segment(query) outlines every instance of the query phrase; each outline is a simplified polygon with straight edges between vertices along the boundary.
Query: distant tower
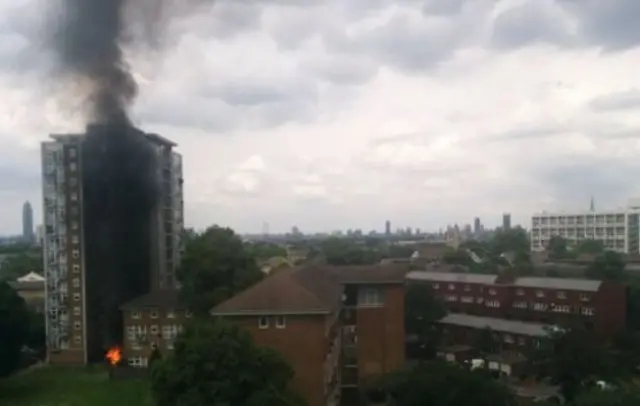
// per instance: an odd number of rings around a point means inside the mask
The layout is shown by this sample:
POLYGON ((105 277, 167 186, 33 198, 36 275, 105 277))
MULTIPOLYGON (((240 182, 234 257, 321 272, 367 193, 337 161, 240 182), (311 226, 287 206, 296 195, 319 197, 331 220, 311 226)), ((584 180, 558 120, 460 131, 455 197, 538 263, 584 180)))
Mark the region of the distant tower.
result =
POLYGON ((590 210, 591 212, 595 212, 595 205, 593 195, 590 200, 590 210))
POLYGON ((511 227, 511 214, 509 213, 504 213, 503 216, 503 222, 502 226, 503 230, 509 230, 511 227))
POLYGON ((385 233, 387 236, 391 235, 391 224, 389 220, 388 219, 385 223, 385 233))
POLYGON ((29 201, 26 201, 23 206, 22 215, 23 238, 27 241, 31 242, 34 240, 33 217, 33 212, 32 207, 29 201))
POLYGON ((269 235, 269 223, 267 222, 263 222, 262 227, 262 232, 263 236, 268 237, 269 235))
POLYGON ((476 217, 474 220, 474 228, 473 230, 474 234, 479 235, 481 230, 481 221, 479 217, 476 217))

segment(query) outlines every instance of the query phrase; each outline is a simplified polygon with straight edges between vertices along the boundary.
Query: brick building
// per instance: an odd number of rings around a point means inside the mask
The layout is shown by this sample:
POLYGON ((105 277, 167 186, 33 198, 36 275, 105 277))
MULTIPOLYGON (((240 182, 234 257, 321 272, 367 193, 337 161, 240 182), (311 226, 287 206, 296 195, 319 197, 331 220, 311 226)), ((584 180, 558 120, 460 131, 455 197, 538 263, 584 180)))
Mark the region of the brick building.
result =
POLYGON ((156 348, 162 353, 173 349, 173 343, 181 331, 186 320, 191 317, 191 313, 180 303, 178 291, 174 290, 158 290, 135 299, 120 307, 123 314, 123 357, 132 367, 146 367, 152 351, 156 348))
POLYGON ((309 406, 331 405, 338 404, 341 398, 347 399, 357 396, 359 386, 369 378, 400 368, 404 363, 404 281, 407 267, 401 266, 354 266, 344 267, 307 266, 300 268, 282 271, 267 278, 216 307, 211 314, 230 319, 249 331, 257 344, 273 348, 280 352, 295 371, 292 387, 307 399, 309 406))
MULTIPOLYGON (((626 290, 623 285, 614 282, 577 279, 532 277, 509 277, 505 275, 487 275, 439 272, 416 272, 408 273, 407 279, 411 282, 427 283, 438 297, 444 301, 452 316, 459 314, 495 319, 513 320, 544 325, 570 325, 581 324, 596 334, 600 339, 608 340, 625 328, 626 312, 626 290)), ((473 328, 472 317, 463 317, 469 322, 469 326, 473 328)))

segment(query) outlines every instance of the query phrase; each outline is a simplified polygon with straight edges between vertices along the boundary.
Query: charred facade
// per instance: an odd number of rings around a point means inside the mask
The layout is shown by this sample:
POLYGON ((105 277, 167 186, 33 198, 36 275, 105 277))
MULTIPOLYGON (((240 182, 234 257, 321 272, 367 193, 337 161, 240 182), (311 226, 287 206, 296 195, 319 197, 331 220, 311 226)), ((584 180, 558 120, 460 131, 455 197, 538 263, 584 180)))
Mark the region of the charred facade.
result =
POLYGON ((89 125, 84 135, 57 135, 42 145, 45 238, 46 303, 47 337, 50 362, 75 364, 102 361, 107 348, 121 343, 122 322, 119 310, 120 305, 153 289, 176 287, 174 272, 180 257, 180 236, 182 228, 182 177, 181 158, 173 149, 175 144, 159 136, 145 133, 131 126, 126 121, 89 125))

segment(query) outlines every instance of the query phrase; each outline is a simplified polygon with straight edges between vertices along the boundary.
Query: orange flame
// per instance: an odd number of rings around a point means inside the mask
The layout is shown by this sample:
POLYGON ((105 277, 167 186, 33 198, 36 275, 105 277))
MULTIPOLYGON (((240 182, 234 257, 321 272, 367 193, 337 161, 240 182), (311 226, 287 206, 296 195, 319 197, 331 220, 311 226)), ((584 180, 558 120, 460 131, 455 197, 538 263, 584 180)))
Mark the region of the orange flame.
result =
POLYGON ((116 347, 113 347, 108 350, 105 357, 110 364, 110 365, 114 365, 118 364, 121 360, 122 358, 122 354, 120 348, 116 347))

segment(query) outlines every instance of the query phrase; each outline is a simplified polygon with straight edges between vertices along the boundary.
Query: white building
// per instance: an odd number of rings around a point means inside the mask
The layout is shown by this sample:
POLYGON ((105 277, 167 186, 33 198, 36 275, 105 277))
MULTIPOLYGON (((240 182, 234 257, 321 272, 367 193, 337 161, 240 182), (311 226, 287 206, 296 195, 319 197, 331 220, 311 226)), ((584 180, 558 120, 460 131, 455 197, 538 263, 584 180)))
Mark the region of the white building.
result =
POLYGON ((639 235, 640 225, 639 221, 640 201, 632 200, 626 208, 616 210, 604 211, 589 210, 582 212, 553 213, 549 212, 536 213, 532 216, 531 233, 531 251, 541 251, 546 249, 552 236, 559 236, 566 239, 570 245, 574 246, 585 240, 596 240, 602 242, 606 249, 617 251, 623 253, 638 253, 640 249, 640 240, 639 235))
MULTIPOLYGON (((97 286, 86 280, 95 280, 95 274, 102 271, 86 269, 86 263, 96 263, 96 258, 90 258, 86 247, 101 237, 87 227, 85 181, 83 174, 83 147, 86 134, 51 135, 51 140, 43 142, 41 147, 43 204, 43 243, 45 287, 45 314, 48 356, 49 362, 65 364, 83 364, 89 361, 89 352, 103 345, 99 336, 90 325, 96 321, 95 309, 102 306, 99 289, 109 288, 97 286)), ((151 262, 148 288, 171 288, 175 283, 175 271, 180 260, 183 223, 182 161, 180 155, 173 150, 175 144, 157 135, 139 132, 153 147, 156 152, 154 164, 156 179, 160 192, 151 215, 149 235, 151 239, 150 256, 151 262)))

